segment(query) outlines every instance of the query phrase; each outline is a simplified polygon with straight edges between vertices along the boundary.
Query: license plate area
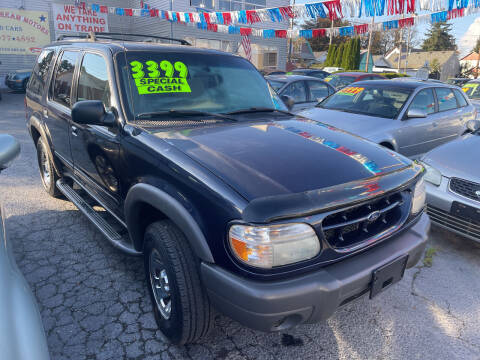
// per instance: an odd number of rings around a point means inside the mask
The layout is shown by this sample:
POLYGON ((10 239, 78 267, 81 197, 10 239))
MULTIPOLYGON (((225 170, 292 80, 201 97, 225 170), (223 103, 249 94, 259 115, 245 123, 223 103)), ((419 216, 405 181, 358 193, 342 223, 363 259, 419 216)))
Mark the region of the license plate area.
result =
POLYGON ((452 204, 451 210, 451 214, 459 217, 464 218, 475 221, 476 222, 480 222, 480 209, 455 201, 452 204))
POLYGON ((373 271, 372 278, 372 283, 370 293, 370 299, 374 298, 374 297, 402 279, 405 271, 408 259, 408 254, 396 259, 392 261, 373 271))

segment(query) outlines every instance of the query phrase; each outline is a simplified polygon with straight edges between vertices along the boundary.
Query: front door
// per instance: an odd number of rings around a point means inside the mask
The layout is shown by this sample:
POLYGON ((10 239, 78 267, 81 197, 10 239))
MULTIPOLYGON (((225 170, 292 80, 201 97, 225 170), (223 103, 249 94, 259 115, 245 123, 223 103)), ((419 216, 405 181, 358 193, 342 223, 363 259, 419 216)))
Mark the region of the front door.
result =
MULTIPOLYGON (((119 152, 118 133, 116 128, 108 128, 103 126, 79 124, 72 120, 70 138, 75 173, 76 177, 88 191, 104 204, 108 209, 117 214, 121 214, 119 197, 120 183, 118 174, 119 152)), ((93 100, 98 100, 102 101, 107 111, 111 108, 111 96, 109 74, 106 60, 100 53, 84 53, 79 72, 76 95, 76 101, 93 100)))

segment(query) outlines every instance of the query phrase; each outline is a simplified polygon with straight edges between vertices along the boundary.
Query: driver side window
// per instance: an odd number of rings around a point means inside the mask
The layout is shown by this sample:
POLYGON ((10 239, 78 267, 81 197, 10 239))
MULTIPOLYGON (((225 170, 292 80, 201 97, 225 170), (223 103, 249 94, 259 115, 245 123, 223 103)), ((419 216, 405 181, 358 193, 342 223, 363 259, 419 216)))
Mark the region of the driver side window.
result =
POLYGON ((417 110, 424 111, 427 115, 435 112, 435 100, 434 95, 432 89, 423 89, 415 95, 415 97, 409 107, 409 110, 417 110))
POLYGON ((111 104, 110 97, 110 89, 108 79, 107 65, 104 59, 101 55, 90 53, 86 53, 84 57, 81 65, 77 91, 77 101, 88 100, 101 100, 107 110, 111 104))
POLYGON ((297 81, 287 86, 287 88, 283 91, 282 95, 287 95, 293 98, 294 102, 297 103, 307 102, 306 90, 303 81, 297 81))

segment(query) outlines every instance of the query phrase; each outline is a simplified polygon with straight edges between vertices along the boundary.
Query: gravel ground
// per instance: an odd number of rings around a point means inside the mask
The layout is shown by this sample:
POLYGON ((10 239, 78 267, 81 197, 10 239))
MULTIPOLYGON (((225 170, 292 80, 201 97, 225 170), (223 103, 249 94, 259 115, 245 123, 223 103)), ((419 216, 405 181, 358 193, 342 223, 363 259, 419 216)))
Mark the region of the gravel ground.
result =
POLYGON ((304 325, 288 332, 267 334, 250 330, 221 315, 216 316, 216 328, 208 338, 197 344, 181 347, 169 345, 156 328, 145 286, 141 259, 127 256, 114 249, 71 203, 49 197, 42 189, 38 172, 34 147, 25 127, 23 95, 6 92, 0 104, 0 132, 13 134, 22 144, 22 153, 15 163, 0 176, 0 202, 4 205, 7 218, 7 228, 18 264, 36 295, 47 335, 50 352, 53 359, 267 359, 480 359, 480 245, 445 232, 433 229, 428 247, 437 250, 432 257, 432 267, 421 264, 407 271, 403 281, 371 301, 364 297, 340 310, 327 322, 315 325, 304 325))

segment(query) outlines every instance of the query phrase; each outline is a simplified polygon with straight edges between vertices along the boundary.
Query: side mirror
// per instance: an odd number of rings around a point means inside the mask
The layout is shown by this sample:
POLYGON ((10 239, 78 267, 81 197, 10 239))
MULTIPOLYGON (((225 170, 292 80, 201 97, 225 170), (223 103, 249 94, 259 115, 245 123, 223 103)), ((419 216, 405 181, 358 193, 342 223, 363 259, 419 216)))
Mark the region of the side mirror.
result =
POLYGON ((283 102, 284 102, 287 107, 289 111, 292 110, 292 109, 295 104, 295 102, 293 98, 287 95, 282 95, 281 98, 283 102))
POLYGON ((469 120, 466 124, 467 130, 472 133, 475 133, 480 130, 480 120, 469 120))
POLYGON ((72 109, 71 114, 73 122, 80 124, 97 125, 111 127, 115 124, 115 115, 111 112, 106 112, 103 102, 98 100, 83 100, 85 101, 80 101, 75 104, 72 109))
POLYGON ((423 110, 419 109, 412 108, 414 109, 409 109, 407 113, 407 118, 425 118, 427 117, 427 113, 423 110))
POLYGON ((11 163, 20 153, 20 145, 18 141, 13 137, 9 135, 5 134, 0 134, 0 171, 6 169, 11 163))

